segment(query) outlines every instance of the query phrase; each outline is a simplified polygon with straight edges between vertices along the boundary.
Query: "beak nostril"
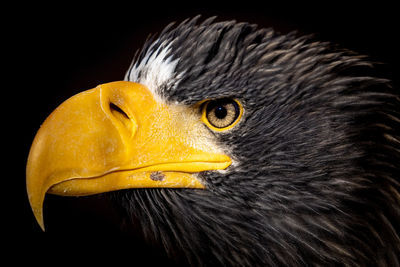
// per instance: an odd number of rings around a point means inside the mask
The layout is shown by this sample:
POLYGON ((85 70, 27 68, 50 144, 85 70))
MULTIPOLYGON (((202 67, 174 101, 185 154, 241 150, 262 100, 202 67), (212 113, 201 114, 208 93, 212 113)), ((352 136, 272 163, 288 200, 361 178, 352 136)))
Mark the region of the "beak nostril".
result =
POLYGON ((122 125, 132 133, 135 131, 135 124, 125 111, 124 111, 119 107, 111 102, 110 102, 109 106, 111 114, 120 122, 122 123, 122 125))
POLYGON ((118 116, 116 117, 120 117, 121 115, 127 119, 129 119, 129 117, 121 108, 116 105, 112 103, 110 103, 110 110, 112 114, 118 116), (116 115, 119 114, 120 116, 116 115))

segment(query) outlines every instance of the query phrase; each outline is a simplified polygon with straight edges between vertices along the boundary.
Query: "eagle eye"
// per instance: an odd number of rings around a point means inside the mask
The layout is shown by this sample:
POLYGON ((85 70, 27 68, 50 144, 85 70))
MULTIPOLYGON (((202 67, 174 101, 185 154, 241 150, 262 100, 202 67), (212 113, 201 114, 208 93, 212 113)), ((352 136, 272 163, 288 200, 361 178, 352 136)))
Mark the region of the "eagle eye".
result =
POLYGON ((211 129, 217 131, 224 131, 232 128, 239 121, 242 114, 243 109, 240 103, 234 99, 225 98, 221 99, 213 100, 206 101, 202 107, 202 121, 211 129))

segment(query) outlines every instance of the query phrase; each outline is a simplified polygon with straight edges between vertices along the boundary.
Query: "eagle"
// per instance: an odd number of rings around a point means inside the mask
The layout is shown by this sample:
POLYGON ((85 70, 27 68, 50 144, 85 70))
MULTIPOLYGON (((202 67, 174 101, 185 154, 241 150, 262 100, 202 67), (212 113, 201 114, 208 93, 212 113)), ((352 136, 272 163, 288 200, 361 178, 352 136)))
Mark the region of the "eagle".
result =
POLYGON ((148 242, 158 244, 175 262, 193 266, 400 266, 400 94, 389 81, 374 74, 375 65, 364 56, 326 42, 315 41, 313 36, 300 36, 296 33, 281 34, 270 28, 260 28, 254 24, 232 21, 217 21, 215 17, 204 19, 194 17, 178 24, 172 23, 159 34, 149 38, 135 56, 122 81, 106 83, 71 97, 54 110, 40 127, 30 149, 26 172, 27 193, 34 216, 44 231, 43 205, 46 193, 66 196, 82 196, 105 193, 126 219, 125 228, 139 221, 143 235, 148 242))

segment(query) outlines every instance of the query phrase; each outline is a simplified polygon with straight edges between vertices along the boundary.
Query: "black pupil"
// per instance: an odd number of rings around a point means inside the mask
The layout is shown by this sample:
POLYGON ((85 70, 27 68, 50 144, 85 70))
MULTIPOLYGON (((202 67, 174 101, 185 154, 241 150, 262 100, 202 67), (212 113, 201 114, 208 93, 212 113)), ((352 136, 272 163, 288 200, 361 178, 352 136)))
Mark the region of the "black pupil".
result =
POLYGON ((227 109, 223 106, 217 106, 214 111, 215 115, 218 119, 224 119, 226 117, 227 113, 227 109))

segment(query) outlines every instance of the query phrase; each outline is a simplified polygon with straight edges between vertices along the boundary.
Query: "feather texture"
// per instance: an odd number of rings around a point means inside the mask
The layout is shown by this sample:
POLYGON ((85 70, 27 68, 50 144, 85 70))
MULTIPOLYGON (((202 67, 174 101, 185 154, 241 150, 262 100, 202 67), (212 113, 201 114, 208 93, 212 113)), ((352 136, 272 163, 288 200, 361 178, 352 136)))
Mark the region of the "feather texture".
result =
POLYGON ((158 83, 152 84, 154 92, 167 101, 190 105, 204 99, 231 97, 241 100, 245 111, 239 126, 227 132, 215 133, 216 138, 237 163, 224 172, 204 172, 200 174, 207 185, 207 190, 149 189, 119 191, 111 194, 116 203, 123 206, 129 221, 139 219, 146 239, 160 245, 171 257, 194 266, 306 266, 323 265, 400 266, 400 106, 399 91, 391 87, 389 81, 374 76, 374 65, 365 58, 347 50, 339 49, 328 43, 314 41, 311 36, 297 37, 295 33, 281 35, 270 29, 258 29, 256 25, 234 22, 214 22, 214 17, 199 23, 197 17, 174 27, 172 23, 157 37, 147 42, 127 73, 126 78, 135 81, 146 80, 144 70, 159 61, 150 59, 158 58, 170 63, 168 75, 160 79, 153 77, 158 83))

